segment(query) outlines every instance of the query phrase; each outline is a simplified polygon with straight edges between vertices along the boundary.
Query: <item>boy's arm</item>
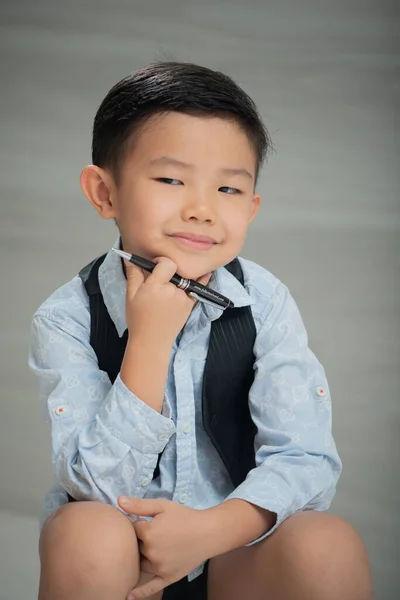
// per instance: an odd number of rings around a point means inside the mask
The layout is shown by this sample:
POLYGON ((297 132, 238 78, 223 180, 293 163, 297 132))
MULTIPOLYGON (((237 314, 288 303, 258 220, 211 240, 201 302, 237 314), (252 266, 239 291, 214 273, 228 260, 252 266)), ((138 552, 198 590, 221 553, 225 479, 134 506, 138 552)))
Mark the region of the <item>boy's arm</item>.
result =
MULTIPOLYGON (((58 483, 76 500, 102 500, 117 505, 117 498, 120 493, 141 498, 151 481, 159 453, 163 451, 169 439, 175 432, 168 405, 163 402, 171 350, 176 336, 184 326, 195 302, 186 294, 169 282, 177 267, 170 259, 162 258, 148 278, 135 265, 127 265, 126 315, 129 337, 120 373, 112 386, 106 373, 99 371, 96 355, 90 344, 90 315, 87 307, 75 297, 69 300, 61 299, 61 304, 66 310, 54 309, 49 312, 42 308, 33 319, 30 365, 38 376, 41 396, 46 404, 52 431, 53 465, 58 483), (160 412, 165 405, 165 416, 160 412), (75 311, 69 316, 71 306, 75 311)), ((210 279, 208 275, 198 280, 203 284, 210 279)))
MULTIPOLYGON (((160 411, 165 388, 172 346, 178 334, 184 326, 194 306, 194 301, 182 290, 169 283, 178 266, 171 260, 163 257, 155 261, 158 263, 151 274, 146 274, 138 267, 126 261, 127 290, 126 295, 126 317, 129 334, 128 343, 121 368, 121 378, 129 389, 155 410, 160 411)), ((211 274, 207 274, 197 280, 206 285, 211 274)))
MULTIPOLYGON (((142 497, 151 481, 158 457, 175 431, 175 425, 169 417, 169 407, 165 400, 163 410, 163 391, 157 408, 153 408, 130 390, 119 375, 112 386, 107 374, 99 370, 96 356, 89 342, 90 318, 86 306, 75 303, 74 318, 53 310, 48 312, 38 312, 33 320, 29 362, 38 379, 40 398, 44 402, 51 428, 53 466, 57 481, 73 498, 107 501, 117 506, 117 494, 124 493, 137 497, 142 497)), ((153 359, 152 366, 157 372, 157 361, 153 359)))
MULTIPOLYGON (((326 510, 330 504, 341 469, 341 465, 332 436, 331 402, 329 390, 323 368, 309 348, 307 334, 296 304, 284 284, 279 284, 267 315, 263 320, 257 335, 255 346, 255 378, 249 397, 251 415, 257 427, 256 444, 256 466, 226 500, 239 499, 267 511, 266 519, 274 526, 267 527, 262 537, 272 532, 282 521, 296 512, 305 509, 326 510), (274 512, 277 520, 272 520, 267 516, 274 512)), ((225 510, 222 503, 214 512, 225 510)), ((227 511, 232 507, 225 506, 227 511)))

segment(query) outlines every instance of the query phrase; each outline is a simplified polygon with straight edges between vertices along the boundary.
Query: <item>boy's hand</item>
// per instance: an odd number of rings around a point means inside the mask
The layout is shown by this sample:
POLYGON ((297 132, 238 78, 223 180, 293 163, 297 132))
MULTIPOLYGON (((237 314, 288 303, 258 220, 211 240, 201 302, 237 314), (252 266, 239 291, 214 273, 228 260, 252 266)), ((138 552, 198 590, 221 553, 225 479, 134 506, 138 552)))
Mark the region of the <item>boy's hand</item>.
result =
POLYGON ((124 511, 138 516, 153 516, 152 522, 140 519, 133 524, 139 543, 141 558, 141 571, 153 575, 153 579, 139 586, 132 591, 129 598, 140 599, 146 598, 158 592, 187 575, 209 557, 209 538, 205 520, 205 511, 192 509, 167 500, 140 499, 120 497, 119 504, 124 511))
MULTIPOLYGON (((152 273, 144 273, 143 270, 129 262, 125 261, 127 277, 126 314, 129 336, 138 340, 146 340, 146 343, 167 344, 171 346, 179 333, 184 326, 191 312, 195 302, 188 294, 170 282, 171 277, 176 273, 177 266, 170 258, 162 257, 156 260, 157 264, 152 273)), ((210 278, 210 274, 206 274, 197 281, 206 285, 210 278)))

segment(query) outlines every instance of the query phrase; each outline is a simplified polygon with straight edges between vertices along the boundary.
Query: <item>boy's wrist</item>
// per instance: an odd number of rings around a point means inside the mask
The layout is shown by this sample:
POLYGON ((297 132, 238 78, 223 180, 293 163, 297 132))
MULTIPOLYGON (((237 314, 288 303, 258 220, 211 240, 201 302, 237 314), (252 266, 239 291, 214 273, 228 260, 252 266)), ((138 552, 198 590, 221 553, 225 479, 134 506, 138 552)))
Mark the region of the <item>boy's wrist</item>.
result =
POLYGON ((270 530, 276 524, 276 514, 258 507, 246 501, 238 499, 231 499, 208 509, 204 510, 204 516, 206 520, 204 524, 204 532, 208 536, 209 550, 209 557, 225 553, 250 543, 270 530))
POLYGON ((143 339, 137 337, 129 336, 120 372, 121 379, 127 388, 141 400, 147 404, 156 411, 161 413, 164 397, 172 344, 168 344, 165 339, 161 340, 157 344, 153 343, 149 338, 143 339))
POLYGON ((173 345, 175 340, 170 340, 167 336, 158 334, 153 336, 151 333, 147 332, 143 334, 137 334, 128 332, 128 339, 125 353, 133 360, 139 355, 150 359, 154 357, 161 360, 166 358, 169 361, 173 345))

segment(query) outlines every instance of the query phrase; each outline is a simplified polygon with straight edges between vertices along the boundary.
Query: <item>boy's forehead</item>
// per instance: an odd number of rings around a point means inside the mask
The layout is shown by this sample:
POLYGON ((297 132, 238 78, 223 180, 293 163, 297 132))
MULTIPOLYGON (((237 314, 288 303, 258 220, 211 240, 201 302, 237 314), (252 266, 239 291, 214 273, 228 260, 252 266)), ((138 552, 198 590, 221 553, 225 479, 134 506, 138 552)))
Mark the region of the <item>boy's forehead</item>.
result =
POLYGON ((232 116, 231 118, 214 115, 197 115, 176 111, 168 111, 170 112, 157 113, 146 119, 141 130, 142 135, 149 134, 157 135, 163 133, 167 130, 182 133, 182 131, 189 131, 193 135, 199 130, 208 129, 209 132, 214 130, 217 133, 224 132, 229 135, 243 135, 247 137, 239 123, 232 116))
POLYGON ((177 111, 152 115, 132 137, 129 154, 135 159, 139 159, 141 163, 150 166, 156 164, 179 162, 191 164, 197 157, 204 157, 206 151, 209 158, 220 156, 223 161, 227 163, 227 168, 234 166, 237 170, 250 171, 253 178, 256 160, 254 148, 243 128, 233 119, 223 118, 218 116, 188 115, 177 111))

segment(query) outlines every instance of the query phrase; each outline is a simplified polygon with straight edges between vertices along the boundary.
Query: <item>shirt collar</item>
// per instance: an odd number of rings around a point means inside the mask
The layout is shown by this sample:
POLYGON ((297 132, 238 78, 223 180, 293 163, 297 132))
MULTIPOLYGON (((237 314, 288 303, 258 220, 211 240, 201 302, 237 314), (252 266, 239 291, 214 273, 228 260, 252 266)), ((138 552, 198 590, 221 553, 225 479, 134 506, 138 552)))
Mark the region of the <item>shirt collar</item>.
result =
MULTIPOLYGON (((124 274, 120 257, 114 252, 110 250, 107 254, 99 269, 98 275, 100 288, 104 302, 110 316, 116 327, 119 337, 122 337, 127 327, 125 309, 126 287, 126 279, 124 274)), ((226 268, 220 267, 214 272, 210 282, 209 287, 219 292, 230 299, 234 304, 235 308, 252 305, 252 300, 245 288, 226 268)), ((214 320, 221 316, 222 310, 204 303, 200 303, 209 320, 214 320)), ((115 243, 114 247, 119 248, 120 238, 118 238, 115 243)))
MULTIPOLYGON (((127 282, 123 271, 121 258, 114 252, 110 249, 99 269, 98 274, 99 284, 105 305, 112 320, 116 327, 119 337, 122 337, 127 328, 126 319, 125 306, 127 282)), ((113 246, 119 249, 120 238, 118 238, 113 246)))
MULTIPOLYGON (((233 303, 235 308, 252 305, 252 300, 245 288, 238 280, 235 276, 230 273, 226 268, 220 266, 213 274, 210 282, 209 287, 229 298, 233 303)), ((222 315, 222 310, 208 304, 202 304, 204 311, 211 320, 215 320, 222 315)))

